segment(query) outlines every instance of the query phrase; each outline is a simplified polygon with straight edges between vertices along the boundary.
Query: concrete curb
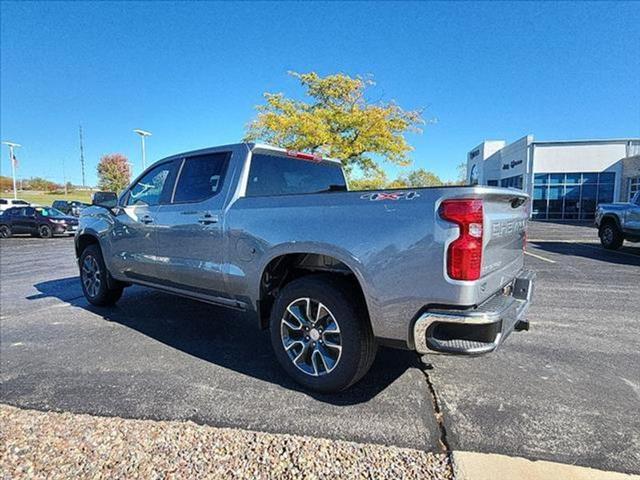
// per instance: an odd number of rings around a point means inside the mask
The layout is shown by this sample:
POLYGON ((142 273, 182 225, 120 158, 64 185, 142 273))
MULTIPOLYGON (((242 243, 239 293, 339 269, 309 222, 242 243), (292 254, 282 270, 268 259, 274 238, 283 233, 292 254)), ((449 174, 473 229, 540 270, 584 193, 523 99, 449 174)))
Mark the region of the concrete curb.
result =
POLYGON ((545 461, 534 461, 518 457, 510 457, 505 455, 458 451, 454 451, 452 455, 454 472, 454 479, 459 480, 589 480, 640 480, 640 476, 615 472, 604 471, 591 468, 545 461))

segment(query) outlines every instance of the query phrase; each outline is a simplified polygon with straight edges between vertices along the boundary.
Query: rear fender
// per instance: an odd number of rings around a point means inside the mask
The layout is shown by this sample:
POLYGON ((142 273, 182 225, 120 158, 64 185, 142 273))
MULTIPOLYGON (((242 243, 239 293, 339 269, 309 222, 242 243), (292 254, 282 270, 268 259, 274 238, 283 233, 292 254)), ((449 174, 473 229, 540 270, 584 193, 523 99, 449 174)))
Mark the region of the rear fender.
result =
POLYGON ((250 293, 255 306, 260 298, 261 279, 265 270, 271 261, 280 256, 292 254, 315 254, 328 256, 336 259, 348 267, 356 278, 363 292, 372 323, 374 323, 374 305, 371 304, 369 293, 366 286, 370 285, 370 280, 367 276, 361 262, 347 251, 334 245, 326 244, 318 242, 290 242, 277 245, 270 249, 266 255, 262 258, 259 266, 258 273, 253 280, 250 287, 250 293))

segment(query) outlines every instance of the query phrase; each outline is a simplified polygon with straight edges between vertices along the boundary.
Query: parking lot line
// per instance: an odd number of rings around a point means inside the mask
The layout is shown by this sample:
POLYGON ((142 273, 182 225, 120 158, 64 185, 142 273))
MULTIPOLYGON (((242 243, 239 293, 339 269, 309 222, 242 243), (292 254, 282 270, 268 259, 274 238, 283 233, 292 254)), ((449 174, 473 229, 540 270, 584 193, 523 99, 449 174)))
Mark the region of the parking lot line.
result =
POLYGON ((525 255, 528 255, 533 257, 544 261, 550 263, 558 263, 555 261, 542 256, 532 253, 528 251, 524 251, 525 255))
POLYGON ((527 242, 534 243, 568 243, 572 244, 577 243, 588 243, 599 244, 601 243, 597 240, 573 239, 527 239, 527 242))

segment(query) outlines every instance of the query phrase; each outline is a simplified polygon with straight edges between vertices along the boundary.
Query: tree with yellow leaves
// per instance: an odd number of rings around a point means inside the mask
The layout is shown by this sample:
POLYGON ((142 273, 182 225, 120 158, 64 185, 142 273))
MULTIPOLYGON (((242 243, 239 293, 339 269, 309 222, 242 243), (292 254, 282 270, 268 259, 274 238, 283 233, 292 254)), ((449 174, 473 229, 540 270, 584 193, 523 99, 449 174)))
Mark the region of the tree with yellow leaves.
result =
POLYGON ((285 97, 283 93, 264 93, 265 104, 257 107, 258 115, 247 127, 245 141, 261 141, 292 150, 305 151, 341 160, 346 171, 350 175, 355 168, 364 176, 380 177, 383 173, 379 163, 385 161, 402 166, 410 165, 408 154, 412 149, 404 136, 409 132, 421 132, 420 126, 424 123, 420 111, 406 111, 393 102, 370 102, 365 97, 365 90, 374 84, 372 80, 359 77, 354 78, 342 73, 321 77, 316 72, 304 73, 288 72, 299 80, 309 100, 297 100, 285 97))

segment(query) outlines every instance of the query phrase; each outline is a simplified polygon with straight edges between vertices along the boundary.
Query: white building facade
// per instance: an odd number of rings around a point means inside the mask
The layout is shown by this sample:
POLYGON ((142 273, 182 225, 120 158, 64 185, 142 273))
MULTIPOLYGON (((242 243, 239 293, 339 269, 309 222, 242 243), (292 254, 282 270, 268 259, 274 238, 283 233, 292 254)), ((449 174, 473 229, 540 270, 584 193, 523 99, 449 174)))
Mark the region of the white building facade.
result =
POLYGON ((559 220, 593 220, 597 204, 618 201, 627 202, 640 187, 640 139, 583 140, 546 142, 535 141, 531 134, 509 144, 503 141, 485 141, 468 153, 467 158, 468 180, 470 184, 490 185, 522 189, 533 197, 531 216, 538 219, 559 220))

